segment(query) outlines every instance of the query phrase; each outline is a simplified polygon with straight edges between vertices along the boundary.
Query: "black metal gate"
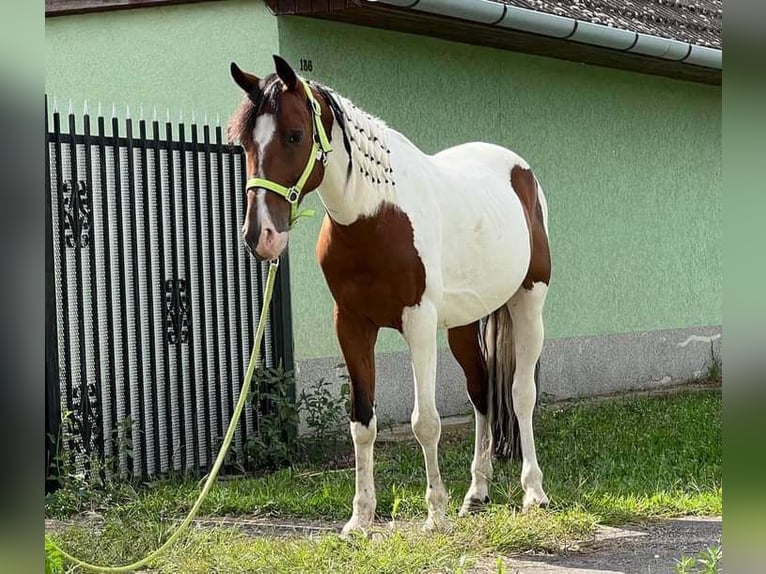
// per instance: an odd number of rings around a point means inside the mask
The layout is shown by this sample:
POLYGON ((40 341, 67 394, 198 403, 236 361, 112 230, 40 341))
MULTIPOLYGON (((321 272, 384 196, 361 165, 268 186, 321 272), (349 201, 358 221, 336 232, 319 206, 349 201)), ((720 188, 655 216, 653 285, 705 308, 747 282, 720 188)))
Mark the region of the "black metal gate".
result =
MULTIPOLYGON (((56 454, 64 454, 79 469, 90 471, 95 460, 107 471, 134 477, 148 477, 170 471, 198 471, 212 465, 236 402, 250 355, 268 265, 256 263, 244 250, 239 231, 243 220, 245 169, 243 149, 222 142, 222 127, 179 123, 125 119, 123 133, 115 116, 108 123, 99 110, 93 127, 86 111, 78 118, 69 110, 66 129, 62 131, 61 116, 54 108, 51 129, 46 98, 46 472, 56 454)), ((288 261, 283 260, 261 352, 261 366, 292 365, 288 261)), ((235 436, 233 453, 241 453, 244 441, 253 433, 256 413, 247 408, 235 436)))

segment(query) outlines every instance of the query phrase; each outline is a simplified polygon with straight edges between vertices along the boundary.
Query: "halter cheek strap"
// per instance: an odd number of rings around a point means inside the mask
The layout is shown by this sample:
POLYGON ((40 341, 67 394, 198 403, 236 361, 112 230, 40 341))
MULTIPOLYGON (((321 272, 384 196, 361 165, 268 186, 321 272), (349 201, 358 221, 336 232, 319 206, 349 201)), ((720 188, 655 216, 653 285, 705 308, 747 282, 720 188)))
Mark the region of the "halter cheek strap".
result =
POLYGON ((321 120, 321 108, 304 78, 299 78, 307 97, 312 114, 312 148, 305 167, 297 182, 289 187, 267 179, 253 177, 248 179, 246 185, 247 190, 258 187, 274 192, 283 197, 291 205, 290 228, 300 217, 310 217, 314 215, 314 210, 307 209, 299 211, 298 206, 303 187, 308 179, 316 163, 321 162, 323 166, 327 164, 328 155, 332 148, 321 120))

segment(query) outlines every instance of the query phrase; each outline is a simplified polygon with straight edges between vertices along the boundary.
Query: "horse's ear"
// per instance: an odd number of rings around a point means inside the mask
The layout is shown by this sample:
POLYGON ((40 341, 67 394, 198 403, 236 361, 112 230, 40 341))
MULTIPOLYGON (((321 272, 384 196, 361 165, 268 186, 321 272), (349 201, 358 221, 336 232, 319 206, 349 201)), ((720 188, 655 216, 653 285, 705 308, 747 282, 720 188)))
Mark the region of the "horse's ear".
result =
POLYGON ((275 61, 276 73, 286 86, 288 90, 294 90, 297 85, 297 76, 292 68, 284 59, 277 55, 273 55, 274 63, 275 61))
POLYGON ((232 62, 231 61, 230 68, 231 75, 235 82, 248 94, 252 93, 258 86, 260 79, 254 75, 244 72, 238 67, 236 63, 232 62))

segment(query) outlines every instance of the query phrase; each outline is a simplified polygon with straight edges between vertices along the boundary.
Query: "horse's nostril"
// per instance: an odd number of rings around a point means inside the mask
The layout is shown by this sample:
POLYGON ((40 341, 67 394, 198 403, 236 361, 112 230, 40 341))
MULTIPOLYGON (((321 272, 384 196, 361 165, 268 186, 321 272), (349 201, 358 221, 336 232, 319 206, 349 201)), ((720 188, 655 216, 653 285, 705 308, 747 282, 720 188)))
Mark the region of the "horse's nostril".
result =
POLYGON ((246 245, 251 252, 254 252, 257 246, 258 240, 258 236, 249 230, 245 230, 242 235, 244 241, 246 245))

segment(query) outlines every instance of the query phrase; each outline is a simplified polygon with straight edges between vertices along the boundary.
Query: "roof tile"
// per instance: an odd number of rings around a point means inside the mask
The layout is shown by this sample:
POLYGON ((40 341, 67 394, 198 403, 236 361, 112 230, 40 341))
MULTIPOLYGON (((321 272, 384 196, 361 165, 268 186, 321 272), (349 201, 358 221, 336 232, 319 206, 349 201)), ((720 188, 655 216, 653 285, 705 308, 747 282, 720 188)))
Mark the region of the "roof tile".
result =
POLYGON ((722 49, 722 0, 569 0, 499 0, 506 4, 622 29, 688 42, 695 45, 722 49))

